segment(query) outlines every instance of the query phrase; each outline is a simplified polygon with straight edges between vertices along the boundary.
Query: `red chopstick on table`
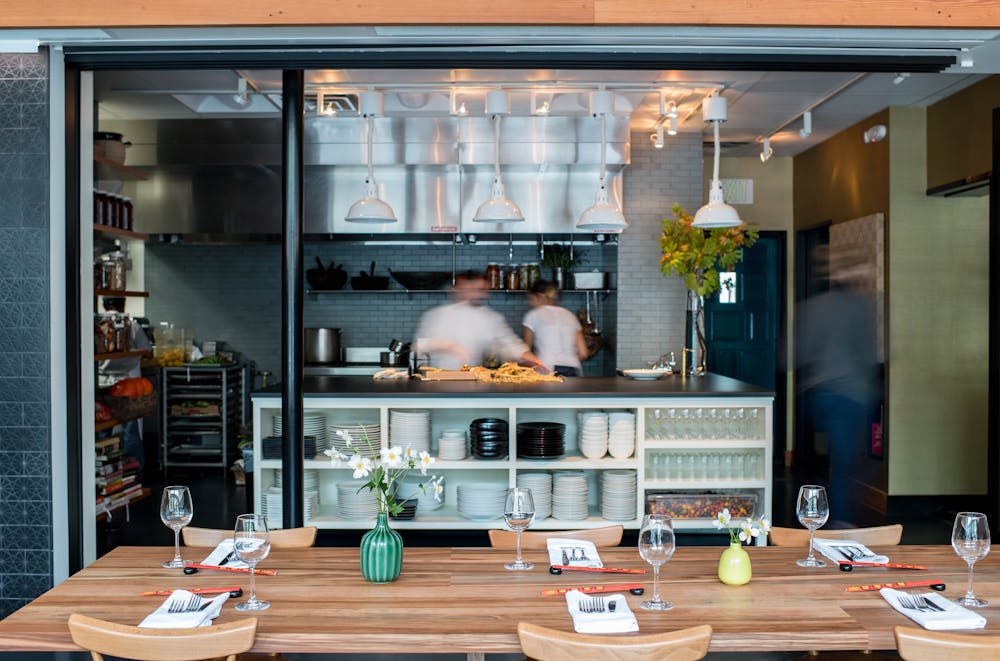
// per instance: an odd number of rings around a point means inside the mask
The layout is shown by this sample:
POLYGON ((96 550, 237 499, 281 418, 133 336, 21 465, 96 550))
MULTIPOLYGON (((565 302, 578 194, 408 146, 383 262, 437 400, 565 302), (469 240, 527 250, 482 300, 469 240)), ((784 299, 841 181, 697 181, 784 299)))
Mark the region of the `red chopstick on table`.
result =
POLYGON ((609 592, 624 591, 643 588, 643 584, 639 583, 631 584, 603 585, 573 587, 541 590, 542 596, 556 596, 565 594, 569 591, 574 590, 587 594, 609 592))
MULTIPOLYGON (((230 586, 228 587, 204 588, 199 588, 185 589, 189 592, 196 594, 220 594, 224 592, 233 592, 242 590, 241 586, 230 586)), ((156 591, 150 591, 140 592, 138 596, 170 596, 175 590, 158 590, 156 591)))
POLYGON ((603 573, 615 573, 638 574, 644 574, 646 570, 642 569, 614 568, 604 567, 569 566, 570 565, 551 565, 551 568, 566 571, 587 571, 603 573))
POLYGON ((851 592, 874 591, 884 588, 900 588, 930 586, 942 586, 938 589, 944 589, 944 582, 940 580, 932 579, 928 580, 867 584, 863 585, 846 586, 844 591, 851 592))
MULTIPOLYGON (((195 563, 190 563, 185 563, 185 567, 197 569, 243 573, 250 573, 250 568, 242 568, 195 563)), ((269 569, 257 569, 253 571, 257 575, 276 575, 277 570, 269 569)))
POLYGON ((853 567, 874 567, 898 569, 919 570, 928 570, 926 566, 899 563, 883 563, 856 561, 839 560, 838 562, 842 570, 849 571, 853 567))

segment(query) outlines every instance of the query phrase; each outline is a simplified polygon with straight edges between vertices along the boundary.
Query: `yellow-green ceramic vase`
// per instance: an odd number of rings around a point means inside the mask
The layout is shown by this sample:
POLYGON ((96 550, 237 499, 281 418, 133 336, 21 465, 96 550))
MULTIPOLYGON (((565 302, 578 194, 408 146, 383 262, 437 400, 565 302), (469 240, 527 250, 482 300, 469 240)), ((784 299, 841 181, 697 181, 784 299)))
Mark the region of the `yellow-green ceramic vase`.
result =
POLYGON ((749 582, 752 575, 750 556, 743 547, 741 542, 731 542, 730 546, 721 554, 718 570, 718 578, 727 585, 743 585, 749 582))

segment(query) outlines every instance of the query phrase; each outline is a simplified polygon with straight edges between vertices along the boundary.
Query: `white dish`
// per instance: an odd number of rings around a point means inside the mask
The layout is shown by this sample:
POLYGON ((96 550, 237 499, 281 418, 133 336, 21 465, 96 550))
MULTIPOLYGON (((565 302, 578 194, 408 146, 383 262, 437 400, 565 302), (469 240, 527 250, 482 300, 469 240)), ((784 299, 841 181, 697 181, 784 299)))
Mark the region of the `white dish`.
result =
POLYGON ((626 377, 638 380, 658 380, 667 374, 666 371, 650 369, 629 369, 622 372, 626 377))

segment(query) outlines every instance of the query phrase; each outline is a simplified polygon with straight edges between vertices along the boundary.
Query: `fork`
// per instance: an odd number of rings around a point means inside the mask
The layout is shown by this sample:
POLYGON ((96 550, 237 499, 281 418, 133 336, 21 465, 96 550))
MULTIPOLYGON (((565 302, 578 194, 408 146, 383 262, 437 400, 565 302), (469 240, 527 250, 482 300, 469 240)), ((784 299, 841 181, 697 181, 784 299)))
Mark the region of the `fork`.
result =
POLYGON ((195 612, 203 610, 212 602, 207 601, 203 604, 201 603, 202 599, 199 595, 192 595, 188 600, 184 601, 179 599, 168 607, 168 613, 174 614, 178 613, 195 612))
POLYGON ((582 613, 602 613, 607 611, 603 598, 590 598, 581 601, 578 606, 578 610, 582 613))
POLYGON ((922 612, 944 611, 941 607, 930 602, 924 597, 920 595, 912 595, 908 593, 898 593, 899 602, 904 609, 915 610, 922 612))

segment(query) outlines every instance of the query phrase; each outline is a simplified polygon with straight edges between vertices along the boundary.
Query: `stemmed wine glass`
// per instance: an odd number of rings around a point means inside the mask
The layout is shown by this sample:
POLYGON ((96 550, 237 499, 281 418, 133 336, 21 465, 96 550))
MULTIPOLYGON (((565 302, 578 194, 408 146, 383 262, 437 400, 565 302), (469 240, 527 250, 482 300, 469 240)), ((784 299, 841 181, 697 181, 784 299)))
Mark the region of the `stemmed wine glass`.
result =
POLYGON ((246 563, 250 569, 250 595, 249 599, 236 605, 236 609, 242 611, 255 611, 269 608, 269 602, 258 600, 255 593, 255 566, 269 555, 270 541, 265 517, 255 514, 243 514, 238 516, 234 534, 234 550, 238 559, 246 563))
POLYGON ((646 515, 639 533, 638 547, 641 557, 653 567, 653 599, 641 602, 640 607, 647 610, 665 611, 673 608, 673 604, 660 599, 658 585, 658 581, 660 566, 666 563, 673 555, 675 548, 675 537, 670 518, 658 515, 646 515))
POLYGON ((828 563, 815 557, 815 552, 813 543, 815 530, 823 526, 829 518, 829 505, 826 491, 824 487, 816 485, 804 485, 799 489, 796 512, 799 522, 810 531, 809 551, 807 558, 797 561, 798 566, 809 567, 824 567, 828 563))
POLYGON ((960 605, 972 607, 984 607, 988 605, 987 601, 975 596, 973 590, 973 566, 976 561, 986 557, 990 549, 990 534, 986 516, 982 513, 970 512, 959 512, 956 517, 952 534, 952 545, 955 552, 967 562, 969 567, 967 591, 965 596, 954 600, 960 605))
POLYGON ((191 522, 193 515, 193 506, 190 492, 187 486, 168 486, 163 489, 160 510, 161 522, 174 531, 175 539, 175 551, 173 559, 162 564, 166 568, 182 568, 185 564, 180 552, 180 530, 191 522))
POLYGON ((516 533, 516 558, 515 562, 504 564, 505 568, 509 570, 529 570, 533 568, 533 564, 522 560, 521 547, 521 533, 530 526, 535 516, 535 508, 531 491, 527 488, 515 487, 508 490, 505 503, 504 516, 506 525, 516 533))

